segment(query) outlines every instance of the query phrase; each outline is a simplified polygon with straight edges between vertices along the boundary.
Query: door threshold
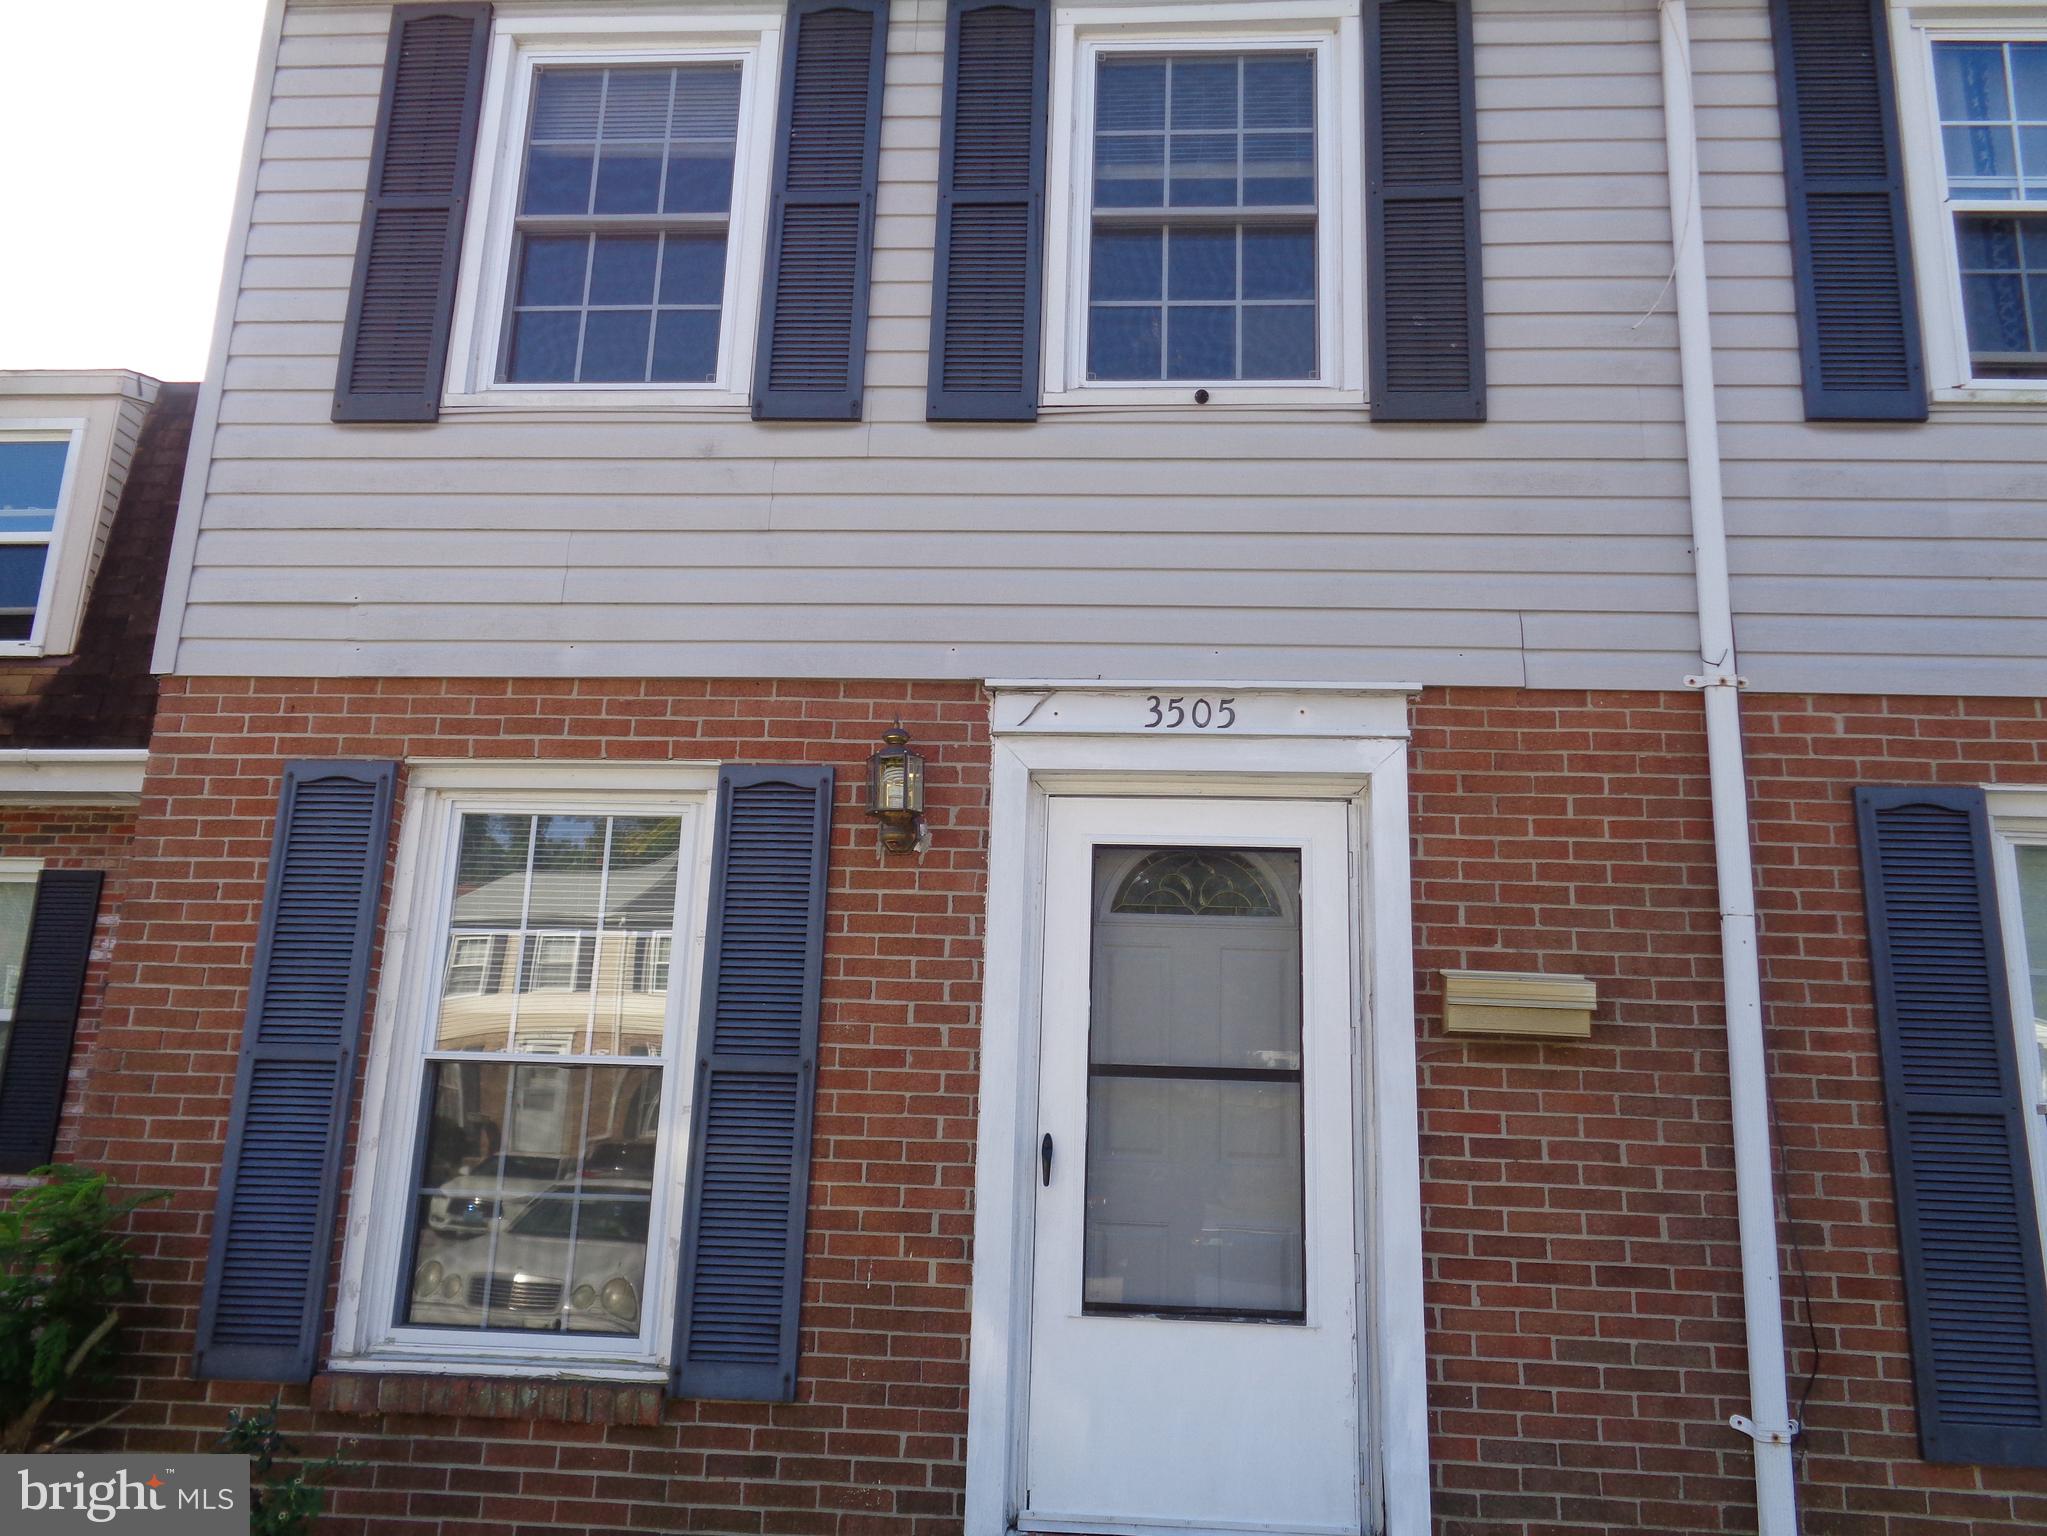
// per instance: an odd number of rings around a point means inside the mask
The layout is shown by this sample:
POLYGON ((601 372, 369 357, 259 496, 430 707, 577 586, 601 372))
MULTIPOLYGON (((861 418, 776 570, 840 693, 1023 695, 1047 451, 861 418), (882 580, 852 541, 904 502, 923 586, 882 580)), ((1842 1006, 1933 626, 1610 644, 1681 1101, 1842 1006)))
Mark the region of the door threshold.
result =
POLYGON ((1189 1518, 1138 1519, 1129 1517, 1096 1517, 1027 1511, 1019 1514, 1011 1530, 1019 1536, 1159 1536, 1170 1531, 1175 1536, 1312 1536, 1359 1536, 1360 1525, 1303 1525, 1251 1522, 1218 1522, 1189 1518))

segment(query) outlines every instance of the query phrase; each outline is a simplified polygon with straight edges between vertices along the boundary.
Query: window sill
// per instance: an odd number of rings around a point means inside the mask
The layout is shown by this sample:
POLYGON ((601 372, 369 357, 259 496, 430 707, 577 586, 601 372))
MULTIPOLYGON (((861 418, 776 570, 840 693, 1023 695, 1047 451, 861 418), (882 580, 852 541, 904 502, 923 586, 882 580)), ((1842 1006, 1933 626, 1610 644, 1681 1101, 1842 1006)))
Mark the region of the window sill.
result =
POLYGON ((42 658, 46 653, 46 648, 43 644, 23 641, 0 641, 0 659, 42 658))
POLYGON ((607 389, 520 390, 507 389, 445 394, 442 404, 442 417, 530 413, 538 417, 557 417, 564 414, 698 416, 719 421, 751 413, 750 396, 725 390, 629 390, 607 389))
POLYGON ((1320 386, 1240 386, 1189 383, 1164 386, 1094 386, 1046 392, 1042 409, 1058 413, 1077 410, 1154 411, 1209 413, 1228 408, 1291 408, 1360 410, 1367 404, 1362 390, 1320 386), (1196 390, 1206 391, 1210 399, 1200 404, 1193 400, 1196 390))
POLYGON ((1979 404, 2036 406, 2047 405, 2047 381, 2022 381, 1974 383, 1967 385, 1935 388, 1931 393, 1931 400, 1937 404, 1979 404))
POLYGON ((650 1426, 660 1423, 665 1396, 666 1373, 600 1379, 591 1371, 572 1378, 558 1368, 518 1366, 483 1374, 485 1367, 382 1360, 374 1362, 333 1361, 313 1381, 312 1398, 314 1408, 356 1417, 403 1414, 472 1418, 650 1426))

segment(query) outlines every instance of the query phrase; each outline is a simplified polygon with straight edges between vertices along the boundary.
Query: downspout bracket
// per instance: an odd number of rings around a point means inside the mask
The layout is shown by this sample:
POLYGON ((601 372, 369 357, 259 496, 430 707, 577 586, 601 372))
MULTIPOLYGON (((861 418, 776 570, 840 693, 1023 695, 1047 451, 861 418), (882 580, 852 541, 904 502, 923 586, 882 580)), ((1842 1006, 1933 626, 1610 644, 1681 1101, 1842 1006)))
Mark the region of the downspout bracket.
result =
POLYGON ((1732 1427, 1759 1444, 1791 1445, 1803 1426, 1795 1419, 1787 1420, 1783 1427, 1765 1430, 1744 1414, 1730 1415, 1729 1423, 1732 1427))
POLYGON ((1714 674, 1712 675, 1687 675, 1684 679, 1685 686, 1694 689, 1702 689, 1716 687, 1730 687, 1744 690, 1749 684, 1749 680, 1744 676, 1733 674, 1714 674))

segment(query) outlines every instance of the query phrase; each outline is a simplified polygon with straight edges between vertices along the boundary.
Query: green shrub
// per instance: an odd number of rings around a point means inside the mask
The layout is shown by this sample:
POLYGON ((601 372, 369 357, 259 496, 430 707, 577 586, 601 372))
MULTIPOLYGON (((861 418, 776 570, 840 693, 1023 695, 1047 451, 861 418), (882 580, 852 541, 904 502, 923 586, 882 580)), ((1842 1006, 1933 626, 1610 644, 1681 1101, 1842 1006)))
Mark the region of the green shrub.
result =
POLYGON ((295 1457, 298 1449, 277 1428, 277 1403, 265 1409, 232 1412, 217 1448, 223 1452, 251 1457, 252 1487, 249 1522, 252 1536, 304 1536, 323 1509, 325 1492, 313 1479, 345 1464, 337 1454, 317 1463, 303 1463, 289 1476, 277 1467, 278 1459, 295 1457))
POLYGON ((0 1213, 0 1453, 53 1450, 107 1422, 71 1429, 44 1440, 42 1426, 52 1410, 70 1396, 106 1381, 116 1350, 121 1305, 134 1291, 133 1259, 122 1228, 129 1213, 144 1204, 168 1198, 162 1191, 116 1198, 106 1175, 53 1165, 35 1170, 37 1182, 13 1193, 0 1213))

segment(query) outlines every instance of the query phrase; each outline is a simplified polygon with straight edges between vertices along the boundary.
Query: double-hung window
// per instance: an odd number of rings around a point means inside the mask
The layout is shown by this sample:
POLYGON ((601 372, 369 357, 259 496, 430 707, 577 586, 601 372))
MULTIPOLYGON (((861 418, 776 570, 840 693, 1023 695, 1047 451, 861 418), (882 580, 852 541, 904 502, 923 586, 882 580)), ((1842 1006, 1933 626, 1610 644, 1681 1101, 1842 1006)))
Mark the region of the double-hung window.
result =
POLYGON ((666 1352, 672 1320, 689 1061, 683 967, 665 962, 700 898, 699 796, 480 796, 429 792, 401 882, 415 915, 395 1011, 376 1037, 386 1140, 357 1191, 369 1240, 352 1243, 348 1264, 362 1300, 337 1322, 337 1358, 444 1359, 530 1368, 653 1370, 666 1352))
POLYGON ((0 860, 0 1066, 4 1066, 29 929, 35 904, 40 864, 32 860, 0 860))
POLYGON ((452 349, 450 403, 513 403, 551 392, 619 391, 689 403, 726 404, 743 396, 749 381, 757 304, 778 18, 698 14, 636 17, 501 17, 496 24, 464 279, 452 349))
POLYGON ((2047 1225, 2047 790, 1992 791, 1991 803, 1996 831, 1997 879, 2012 995, 2022 1101, 2028 1105, 2039 1209, 2047 1225))
POLYGON ((1060 21, 1054 68, 1052 203, 1048 274, 1047 400, 1051 403, 1177 401, 1197 389, 1218 400, 1312 400, 1359 387, 1362 332, 1358 254, 1360 167, 1354 151, 1362 69, 1354 17, 1274 11, 1285 20, 1256 27, 1227 20, 1199 27, 1090 27, 1087 12, 1060 21))
POLYGON ((2047 388, 2047 13, 2036 12, 2025 22, 1986 22, 1984 11, 1941 0, 1922 0, 1910 6, 1899 57, 1901 121, 1905 133, 1917 259, 1923 282, 1928 360, 1935 387, 1968 388, 1989 395, 2047 388))
POLYGON ((66 501, 78 430, 61 425, 45 429, 0 424, 0 647, 40 645, 48 606, 53 551, 66 501))

